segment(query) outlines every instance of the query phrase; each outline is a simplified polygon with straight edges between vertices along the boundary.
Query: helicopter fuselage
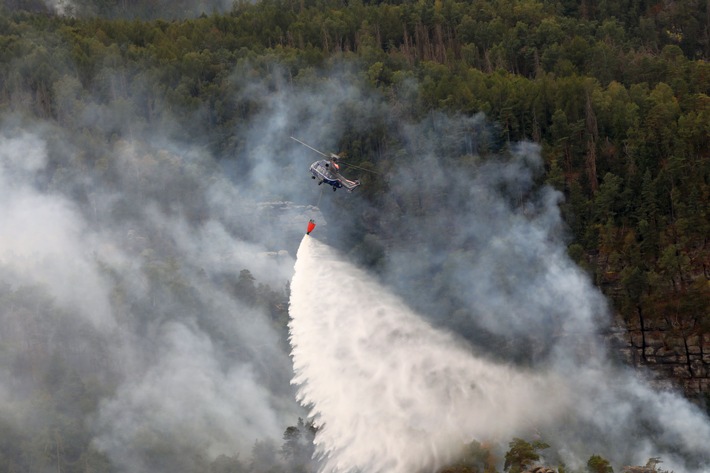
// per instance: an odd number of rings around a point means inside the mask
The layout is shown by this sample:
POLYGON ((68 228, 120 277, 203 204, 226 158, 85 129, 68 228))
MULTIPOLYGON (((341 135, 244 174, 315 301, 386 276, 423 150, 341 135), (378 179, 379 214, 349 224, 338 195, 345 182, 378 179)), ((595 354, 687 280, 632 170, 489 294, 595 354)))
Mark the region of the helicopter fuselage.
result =
POLYGON ((318 179, 319 185, 325 183, 333 187, 334 191, 340 188, 345 188, 349 191, 352 191, 361 184, 359 181, 352 181, 345 178, 337 172, 337 166, 339 165, 332 160, 325 159, 314 162, 309 169, 314 179, 318 179))

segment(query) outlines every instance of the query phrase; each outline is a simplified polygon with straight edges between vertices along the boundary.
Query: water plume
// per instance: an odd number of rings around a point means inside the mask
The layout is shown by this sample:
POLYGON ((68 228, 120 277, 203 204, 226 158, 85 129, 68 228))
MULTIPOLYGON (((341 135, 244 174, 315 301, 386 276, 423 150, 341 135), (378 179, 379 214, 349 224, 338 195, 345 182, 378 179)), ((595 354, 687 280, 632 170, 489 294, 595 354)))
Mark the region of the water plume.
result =
POLYGON ((314 238, 305 237, 298 251, 290 303, 290 333, 295 375, 293 382, 299 386, 298 396, 301 403, 310 407, 310 414, 320 430, 316 438, 317 453, 324 458, 322 471, 408 472, 429 470, 452 460, 460 446, 474 438, 485 439, 500 438, 515 432, 529 431, 540 423, 547 423, 570 399, 556 376, 542 372, 532 373, 488 361, 472 352, 451 334, 435 329, 407 307, 405 302, 391 293, 365 272, 344 260, 332 249, 314 238))
MULTIPOLYGON (((526 368, 491 360, 487 352, 475 351, 456 336, 428 323, 376 278, 345 260, 338 252, 312 237, 304 237, 298 252, 291 287, 289 330, 297 396, 319 430, 315 439, 317 456, 322 460, 320 472, 430 472, 455 460, 460 447, 474 440, 498 447, 498 455, 513 437, 541 439, 553 446, 542 461, 583 470, 590 455, 602 453, 616 467, 645 464, 648 458, 661 457, 668 471, 706 472, 710 462, 705 442, 710 436, 710 421, 700 409, 672 391, 659 391, 631 369, 614 365, 592 334, 567 333, 546 342, 555 346, 555 354, 545 363, 537 362, 526 368)), ((573 290, 563 285, 559 291, 573 290)))

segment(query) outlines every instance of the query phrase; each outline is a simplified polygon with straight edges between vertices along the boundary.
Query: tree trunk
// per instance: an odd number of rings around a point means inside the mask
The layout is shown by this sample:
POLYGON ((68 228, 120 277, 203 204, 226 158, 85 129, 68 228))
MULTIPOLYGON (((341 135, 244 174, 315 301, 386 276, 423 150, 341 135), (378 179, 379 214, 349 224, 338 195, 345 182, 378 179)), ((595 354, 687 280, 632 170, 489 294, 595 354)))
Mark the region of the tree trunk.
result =
POLYGON ((590 188, 593 194, 597 192, 598 188, 598 184, 596 162, 596 145, 598 138, 598 129, 597 120, 593 110, 590 93, 587 91, 585 114, 585 120, 586 130, 588 138, 587 143, 586 170, 589 182, 590 188))

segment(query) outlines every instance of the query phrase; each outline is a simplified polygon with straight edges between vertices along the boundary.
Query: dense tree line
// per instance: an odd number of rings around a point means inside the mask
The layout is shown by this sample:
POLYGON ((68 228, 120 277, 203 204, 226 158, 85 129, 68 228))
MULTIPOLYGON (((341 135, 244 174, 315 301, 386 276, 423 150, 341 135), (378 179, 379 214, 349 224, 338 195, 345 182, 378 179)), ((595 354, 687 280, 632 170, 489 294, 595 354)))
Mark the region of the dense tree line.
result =
MULTIPOLYGON (((245 144, 234 140, 232 130, 259 113, 260 103, 244 92, 244 84, 234 77, 235 70, 277 87, 281 75, 294 84, 322 81, 322 71, 342 61, 354 65, 364 86, 388 99, 405 119, 418 119, 433 109, 463 116, 483 112, 498 125, 492 138, 496 152, 512 142, 530 140, 541 144, 546 167, 545 181, 565 193, 563 209, 573 235, 570 254, 589 271, 626 320, 668 319, 685 337, 710 332, 710 64, 710 4, 696 0, 599 2, 558 0, 340 2, 331 0, 265 0, 256 3, 237 2, 229 14, 209 13, 192 19, 139 21, 128 15, 113 20, 89 15, 56 16, 29 2, 6 2, 0 8, 0 109, 4 114, 48 121, 73 131, 85 153, 71 166, 84 166, 108 177, 115 172, 106 160, 104 144, 119 146, 123 133, 138 133, 169 121, 173 138, 202 143, 217 157, 239 156, 245 144)), ((10 366, 30 370, 39 385, 37 423, 41 438, 1 428, 0 459, 9 472, 59 467, 63 470, 111 471, 107 459, 89 445, 86 431, 72 422, 72 413, 57 408, 68 397, 81 400, 82 415, 95 409, 101 384, 91 384, 84 375, 64 373, 58 386, 61 360, 77 356, 66 347, 51 345, 53 331, 72 329, 47 320, 53 303, 34 288, 0 287, 2 304, 32 314, 27 326, 15 327, 19 339, 3 331, 2 344, 22 344, 10 366)), ((345 130, 340 145, 363 165, 383 170, 401 157, 385 124, 375 123, 366 131, 345 130)), ((286 318, 283 293, 255 283, 247 270, 236 280, 224 279, 239 298, 267 309, 282 329, 286 318)), ((287 428, 281 454, 304 472, 303 441, 312 431, 302 424, 287 428)), ((281 463, 262 470, 236 456, 196 461, 196 471, 280 471, 281 463)), ((176 263, 167 255, 156 255, 151 270, 157 290, 177 290, 176 263)), ((535 459, 537 444, 512 443, 506 470, 518 471, 535 459)), ((474 444, 469 461, 446 471, 493 471, 488 451, 474 444)), ((374 177, 363 193, 371 202, 381 202, 388 186, 382 177, 374 177)), ((203 202, 181 195, 189 219, 201 219, 203 202)), ((253 458, 273 458, 279 447, 267 442, 254 445, 253 458)), ((97 2, 86 12, 122 16, 109 2, 97 2)), ((62 186, 64 163, 56 162, 48 185, 62 186)), ((141 169, 169 161, 169 157, 145 154, 141 169)), ((606 471, 602 457, 590 459, 589 471, 606 471)), ((190 190, 175 176, 170 189, 190 190)), ((85 366, 87 374, 107 367, 85 366)), ((157 171, 143 179, 161 179, 157 171)), ((74 327, 79 334, 92 328, 74 327)))
MULTIPOLYGON (((543 145, 548 181, 566 193, 565 211, 574 234, 573 257, 590 269, 626 319, 683 317, 683 330, 695 332, 708 330, 710 261, 708 257, 710 166, 708 155, 710 94, 707 6, 696 1, 662 2, 628 2, 624 9, 614 2, 554 2, 550 1, 349 3, 264 0, 258 3, 236 3, 231 13, 178 21, 107 20, 98 18, 70 18, 6 10, 1 19, 0 102, 6 110, 26 110, 67 127, 88 128, 81 118, 111 105, 114 123, 130 122, 135 130, 169 118, 178 124, 176 135, 206 140, 217 155, 239 155, 240 143, 234 143, 228 131, 259 111, 258 102, 238 93, 241 85, 230 77, 235 69, 267 80, 283 70, 293 82, 313 80, 313 71, 342 59, 358 65, 370 87, 379 90, 412 118, 434 108, 467 115, 482 111, 499 126, 500 141, 533 140, 543 145), (413 95, 405 83, 414 78, 421 86, 413 95), (86 104, 85 91, 90 91, 96 103, 86 104)), ((357 156, 380 155, 387 145, 386 130, 374 126, 365 136, 343 136, 343 148, 357 147, 357 156)), ((105 135, 113 132, 110 121, 100 132, 105 135)))

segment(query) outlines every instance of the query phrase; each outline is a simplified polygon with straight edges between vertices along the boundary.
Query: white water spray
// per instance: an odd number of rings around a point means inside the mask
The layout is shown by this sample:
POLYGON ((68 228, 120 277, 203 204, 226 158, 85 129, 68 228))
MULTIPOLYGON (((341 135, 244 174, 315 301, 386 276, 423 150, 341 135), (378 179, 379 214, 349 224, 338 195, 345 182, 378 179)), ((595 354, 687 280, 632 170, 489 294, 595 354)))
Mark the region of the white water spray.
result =
POLYGON ((462 444, 475 440, 501 445, 517 436, 525 438, 543 432, 543 439, 552 441, 567 464, 582 469, 590 455, 605 451, 616 465, 643 464, 651 456, 663 458, 664 465, 675 471, 706 472, 710 461, 705 443, 710 433, 709 420, 697 407, 671 392, 657 392, 628 371, 606 364, 603 356, 590 354, 586 362, 571 355, 532 373, 489 361, 466 348, 455 337, 429 325, 369 275, 340 258, 335 251, 311 237, 304 237, 298 252, 291 288, 290 327, 293 362, 299 401, 310 410, 309 415, 319 429, 315 442, 323 473, 362 471, 395 473, 431 471, 454 460, 462 444))
POLYGON ((484 360, 465 348, 453 336, 433 328, 409 309, 404 302, 387 291, 363 271, 344 261, 330 248, 311 237, 305 237, 299 249, 291 287, 290 326, 293 361, 299 401, 310 408, 310 415, 320 430, 316 438, 317 453, 324 458, 322 472, 362 471, 400 473, 432 469, 451 461, 461 445, 474 439, 488 440, 532 430, 540 423, 545 424, 569 401, 561 382, 551 375, 525 372, 484 360))

